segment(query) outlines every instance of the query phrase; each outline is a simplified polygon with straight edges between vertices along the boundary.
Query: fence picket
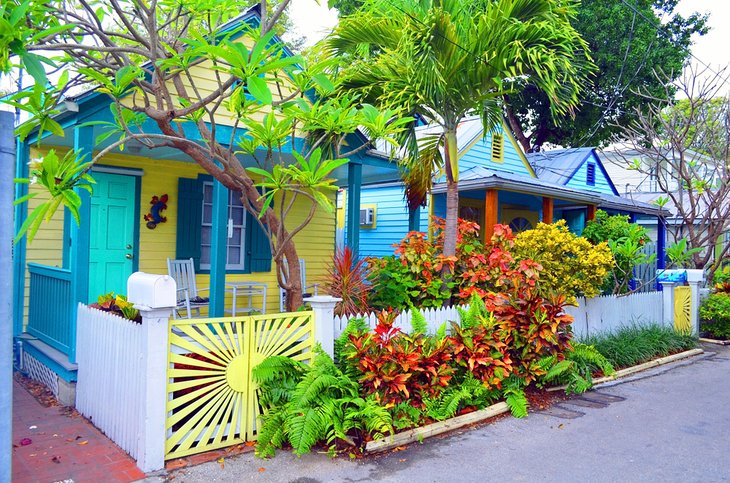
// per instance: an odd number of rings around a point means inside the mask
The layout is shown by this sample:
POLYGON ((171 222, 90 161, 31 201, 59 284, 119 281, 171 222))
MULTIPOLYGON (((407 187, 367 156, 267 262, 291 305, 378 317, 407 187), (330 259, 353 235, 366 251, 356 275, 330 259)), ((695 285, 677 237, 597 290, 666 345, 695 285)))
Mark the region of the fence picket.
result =
MULTIPOLYGON (((564 311, 575 319, 572 325, 574 335, 580 339, 584 338, 590 335, 615 331, 619 327, 636 323, 663 323, 664 319, 663 315, 662 292, 654 291, 635 293, 623 296, 609 295, 586 299, 582 297, 578 299, 578 306, 567 306, 564 311)), ((429 333, 435 333, 443 323, 452 321, 459 322, 459 316, 457 306, 434 309, 430 308, 419 310, 427 322, 429 333)), ((352 316, 335 316, 335 337, 339 336, 346 327, 349 320, 358 317, 363 318, 372 329, 377 325, 377 312, 352 316)), ((397 316, 395 325, 405 331, 411 331, 411 313, 408 309, 397 316)), ((465 305, 461 309, 467 310, 469 306, 465 305)))

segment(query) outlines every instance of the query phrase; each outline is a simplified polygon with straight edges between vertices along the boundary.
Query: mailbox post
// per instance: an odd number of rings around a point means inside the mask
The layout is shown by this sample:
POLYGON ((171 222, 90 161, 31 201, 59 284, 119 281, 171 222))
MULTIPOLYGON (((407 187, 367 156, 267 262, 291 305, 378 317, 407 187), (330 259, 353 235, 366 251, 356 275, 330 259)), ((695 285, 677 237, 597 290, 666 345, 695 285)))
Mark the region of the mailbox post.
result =
POLYGON ((176 305, 176 285, 174 279, 166 275, 158 275, 136 272, 128 280, 128 298, 140 312, 142 320, 144 342, 141 356, 143 372, 140 376, 142 380, 142 395, 138 431, 138 465, 141 470, 148 472, 164 468, 165 444, 166 433, 165 424, 166 417, 167 377, 168 322, 172 311, 176 305))

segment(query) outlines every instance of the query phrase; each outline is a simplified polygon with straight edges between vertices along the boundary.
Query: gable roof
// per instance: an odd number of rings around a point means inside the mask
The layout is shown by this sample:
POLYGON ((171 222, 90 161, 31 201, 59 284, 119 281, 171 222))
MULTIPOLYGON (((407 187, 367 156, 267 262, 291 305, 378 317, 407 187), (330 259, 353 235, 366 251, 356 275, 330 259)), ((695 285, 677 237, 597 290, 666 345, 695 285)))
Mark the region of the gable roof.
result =
POLYGON ((548 182, 561 185, 568 184, 585 162, 590 158, 596 163, 609 185, 615 195, 619 194, 594 147, 580 147, 528 153, 526 156, 529 162, 533 167, 539 178, 548 182))

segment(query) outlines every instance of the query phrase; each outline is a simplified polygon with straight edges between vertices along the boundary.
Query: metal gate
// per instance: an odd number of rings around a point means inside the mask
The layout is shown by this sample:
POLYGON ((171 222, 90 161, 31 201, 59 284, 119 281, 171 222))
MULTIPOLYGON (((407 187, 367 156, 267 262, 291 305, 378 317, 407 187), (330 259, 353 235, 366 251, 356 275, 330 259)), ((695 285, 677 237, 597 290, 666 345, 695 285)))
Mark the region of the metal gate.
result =
POLYGON ((268 357, 275 355, 286 356, 301 361, 311 361, 314 342, 313 312, 291 313, 210 319, 171 320, 169 330, 167 408, 165 458, 170 459, 203 452, 254 440, 256 436, 257 417, 261 414, 256 387, 251 375, 251 369, 268 357))
POLYGON ((692 334, 691 311, 691 288, 688 286, 679 286, 674 288, 674 327, 677 332, 688 334, 692 334))

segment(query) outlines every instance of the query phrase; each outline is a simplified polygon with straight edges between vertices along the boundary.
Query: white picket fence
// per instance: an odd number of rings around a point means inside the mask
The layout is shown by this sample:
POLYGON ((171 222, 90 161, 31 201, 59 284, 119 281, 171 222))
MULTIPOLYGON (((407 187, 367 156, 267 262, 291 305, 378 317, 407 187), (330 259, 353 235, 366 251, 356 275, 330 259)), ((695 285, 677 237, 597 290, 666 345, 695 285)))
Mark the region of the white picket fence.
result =
POLYGON ((141 325, 115 315, 79 304, 77 319, 77 346, 78 378, 76 390, 76 406, 79 412, 91 420, 93 424, 134 458, 138 458, 139 419, 140 405, 144 403, 142 395, 142 379, 144 372, 142 367, 143 333, 141 325))
POLYGON ((566 313, 575 317, 572 327, 575 337, 579 339, 602 333, 612 332, 622 326, 637 324, 664 324, 662 291, 634 293, 624 296, 611 295, 595 297, 590 299, 580 298, 577 307, 573 306, 566 307, 566 313))
MULTIPOLYGON (((459 317, 456 306, 451 307, 444 307, 436 309, 427 309, 419 310, 427 322, 429 333, 435 333, 442 324, 446 323, 448 327, 450 321, 459 321, 459 317)), ((377 311, 353 316, 335 316, 335 337, 338 337, 346 327, 349 320, 353 318, 363 318, 372 329, 377 325, 377 311)), ((411 310, 406 310, 398 314, 395 321, 394 326, 406 332, 411 332, 411 310)), ((468 305, 464 305, 462 309, 468 309, 468 305)))
MULTIPOLYGON (((566 306, 566 313, 574 317, 573 330, 575 337, 582 339, 590 335, 615 331, 618 327, 634 324, 663 323, 664 319, 663 314, 662 291, 637 293, 624 296, 607 295, 589 299, 579 298, 577 306, 566 306)), ((420 311, 426 319, 429 333, 433 333, 445 322, 459 322, 459 316, 456 307, 446 307, 438 309, 426 309, 420 311)), ((370 327, 375 327, 377 320, 377 311, 353 316, 335 316, 335 337, 339 336, 345 328, 350 319, 360 317, 364 319, 370 327)), ((411 331, 411 312, 407 310, 400 313, 397 317, 394 325, 407 332, 411 331)), ((469 309, 466 304, 462 309, 469 309)))

